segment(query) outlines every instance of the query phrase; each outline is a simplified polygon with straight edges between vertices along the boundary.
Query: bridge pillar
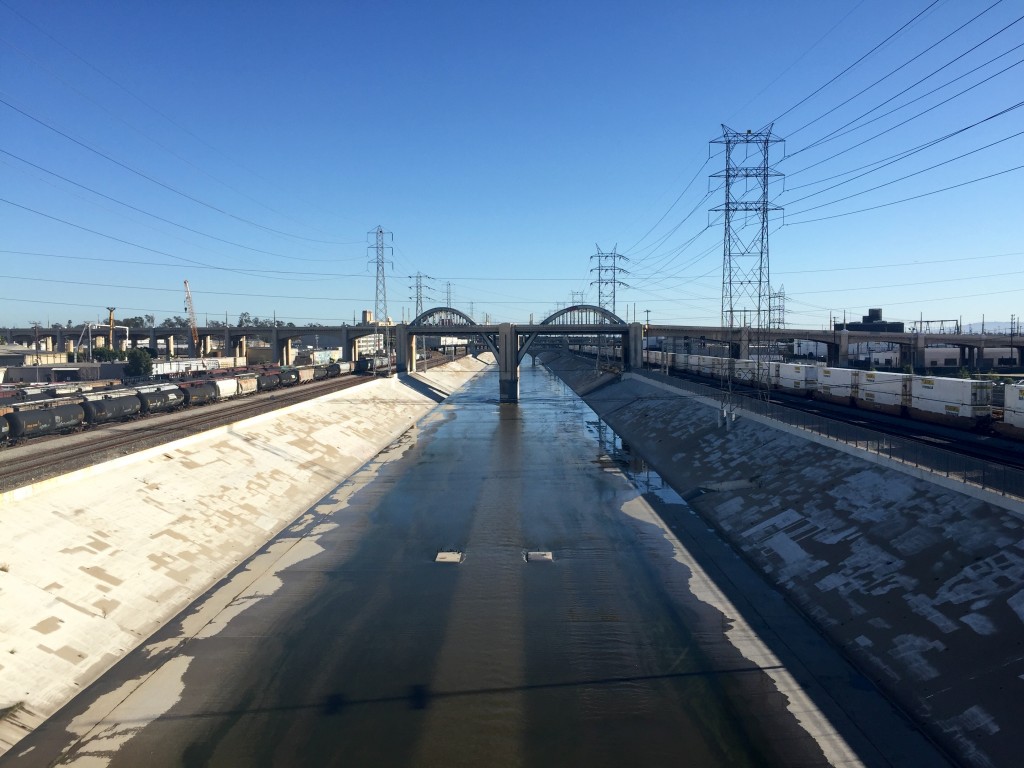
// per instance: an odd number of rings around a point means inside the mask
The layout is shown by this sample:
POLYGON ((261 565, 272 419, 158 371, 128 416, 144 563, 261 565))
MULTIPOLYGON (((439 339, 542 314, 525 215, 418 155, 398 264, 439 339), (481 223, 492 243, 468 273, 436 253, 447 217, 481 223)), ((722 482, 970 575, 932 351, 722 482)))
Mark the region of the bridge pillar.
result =
POLYGON ((848 367, 849 363, 849 331, 844 329, 839 334, 838 361, 838 367, 848 367))
POLYGON ((287 337, 282 340, 275 339, 276 362, 281 365, 285 366, 289 366, 293 364, 292 345, 292 339, 287 337))
POLYGON ((750 359, 750 326, 744 324, 739 330, 739 341, 738 345, 734 345, 730 344, 730 357, 737 359, 750 359))
POLYGON ((172 335, 167 335, 166 340, 167 358, 168 360, 172 359, 175 355, 175 337, 172 335))
POLYGON ((519 399, 518 358, 518 335, 511 323, 501 323, 499 327, 498 339, 499 365, 499 402, 504 403, 517 403, 519 399))
POLYGON ((339 336, 339 348, 341 351, 341 358, 340 362, 351 362, 356 359, 354 353, 353 346, 350 342, 349 332, 347 327, 342 327, 339 336))
POLYGON ((407 324, 403 323, 396 325, 396 370, 401 373, 404 372, 416 372, 416 360, 414 346, 415 336, 409 334, 407 324))
POLYGON ((631 323, 628 327, 628 333, 623 336, 623 360, 624 370, 640 370, 643 366, 643 325, 640 323, 631 323))
POLYGON ((926 367, 926 336, 922 333, 918 333, 914 339, 913 368, 915 373, 923 374, 926 367))

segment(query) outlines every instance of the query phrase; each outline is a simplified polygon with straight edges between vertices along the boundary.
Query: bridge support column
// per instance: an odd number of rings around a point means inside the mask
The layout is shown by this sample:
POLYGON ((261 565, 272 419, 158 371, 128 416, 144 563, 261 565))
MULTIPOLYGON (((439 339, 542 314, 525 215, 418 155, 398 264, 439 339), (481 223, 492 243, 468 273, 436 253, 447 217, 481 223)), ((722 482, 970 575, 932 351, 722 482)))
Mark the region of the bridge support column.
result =
POLYGON ((730 344, 730 357, 737 359, 750 359, 750 326, 744 325, 740 328, 739 339, 739 344, 735 347, 730 344))
POLYGON ((623 336, 623 360, 624 370, 638 370, 643 368, 643 325, 639 323, 631 323, 628 327, 628 333, 623 336))
POLYGON ((170 360, 175 356, 174 351, 175 353, 175 337, 172 335, 168 335, 166 339, 167 359, 170 360))
POLYGON ((408 325, 403 323, 396 326, 396 370, 401 373, 404 372, 416 372, 416 362, 415 351, 413 346, 415 337, 408 332, 408 325))
POLYGON ((356 359, 353 353, 353 347, 350 341, 349 332, 347 327, 342 327, 340 332, 338 341, 341 354, 341 358, 340 362, 351 362, 356 359))
POLYGON ((839 333, 838 363, 838 367, 848 367, 849 363, 849 331, 844 330, 839 333))
POLYGON ((913 368, 915 373, 923 374, 926 367, 926 341, 924 333, 918 333, 914 340, 913 368))
POLYGON ((511 323, 501 323, 499 327, 498 339, 499 363, 499 402, 504 403, 517 403, 519 399, 518 356, 518 335, 511 323))

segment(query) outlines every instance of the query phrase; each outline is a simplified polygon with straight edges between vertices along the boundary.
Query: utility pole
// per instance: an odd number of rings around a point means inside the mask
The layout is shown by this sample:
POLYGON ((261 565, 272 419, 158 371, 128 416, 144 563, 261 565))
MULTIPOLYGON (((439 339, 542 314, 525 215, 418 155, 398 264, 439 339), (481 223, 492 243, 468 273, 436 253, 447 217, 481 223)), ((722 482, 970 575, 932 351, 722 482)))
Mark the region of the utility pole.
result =
POLYGON ((387 369, 390 373, 390 359, 391 349, 390 336, 387 325, 387 304, 385 266, 386 265, 385 252, 392 248, 384 243, 392 240, 392 233, 385 231, 380 225, 368 234, 375 236, 375 248, 376 284, 375 318, 378 342, 381 346, 381 350, 388 359, 387 369), (382 321, 384 325, 384 332, 382 337, 381 328, 382 321))
MULTIPOLYGON (((760 353, 763 349, 764 331, 770 324, 770 280, 768 234, 769 215, 782 209, 769 203, 769 183, 783 175, 771 167, 769 157, 771 146, 783 140, 772 133, 772 123, 758 131, 735 131, 722 124, 723 135, 710 143, 724 145, 725 169, 711 177, 723 179, 724 203, 711 211, 723 213, 724 226, 721 317, 722 327, 736 329, 737 316, 749 311, 752 319, 751 329, 739 333, 748 333, 748 347, 760 353)), ((730 391, 724 414, 728 421, 732 417, 732 396, 730 391)), ((767 384, 762 366, 757 364, 757 382, 767 384)))

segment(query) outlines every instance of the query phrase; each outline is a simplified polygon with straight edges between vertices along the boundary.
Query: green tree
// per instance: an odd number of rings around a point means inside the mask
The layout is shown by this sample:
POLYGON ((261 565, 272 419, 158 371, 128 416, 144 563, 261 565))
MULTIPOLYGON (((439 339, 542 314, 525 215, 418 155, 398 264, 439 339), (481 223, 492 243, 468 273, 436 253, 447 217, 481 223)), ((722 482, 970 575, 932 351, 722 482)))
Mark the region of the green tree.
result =
POLYGON ((93 360, 101 362, 113 362, 122 359, 123 353, 108 347, 99 347, 94 349, 92 355, 93 360))
POLYGON ((125 372, 127 376, 149 376, 152 372, 153 365, 151 356, 147 350, 139 348, 133 348, 127 352, 127 364, 125 367, 125 372))
POLYGON ((132 328, 142 328, 146 327, 146 321, 145 317, 139 316, 128 317, 121 320, 119 324, 132 328))

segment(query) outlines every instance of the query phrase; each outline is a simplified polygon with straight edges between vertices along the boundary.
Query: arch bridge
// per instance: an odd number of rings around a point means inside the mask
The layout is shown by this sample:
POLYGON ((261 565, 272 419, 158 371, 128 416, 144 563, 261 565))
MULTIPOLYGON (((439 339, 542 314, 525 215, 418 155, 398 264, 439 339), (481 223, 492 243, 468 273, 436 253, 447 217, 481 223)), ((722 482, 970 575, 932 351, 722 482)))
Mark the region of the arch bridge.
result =
POLYGON ((626 368, 641 367, 643 332, 642 323, 628 323, 605 309, 592 305, 576 305, 558 311, 538 324, 480 324, 464 313, 451 307, 436 307, 424 312, 409 323, 397 325, 397 366, 399 371, 416 371, 415 340, 418 336, 434 336, 448 334, 478 337, 494 355, 499 367, 499 400, 504 403, 518 402, 519 396, 519 365, 538 340, 547 337, 610 337, 619 339, 623 349, 623 360, 626 368))

